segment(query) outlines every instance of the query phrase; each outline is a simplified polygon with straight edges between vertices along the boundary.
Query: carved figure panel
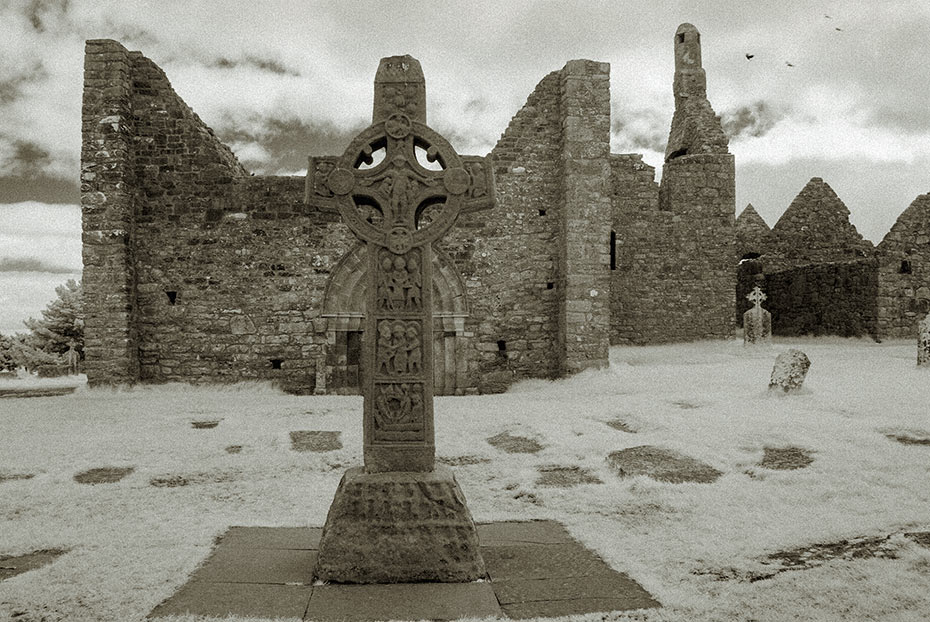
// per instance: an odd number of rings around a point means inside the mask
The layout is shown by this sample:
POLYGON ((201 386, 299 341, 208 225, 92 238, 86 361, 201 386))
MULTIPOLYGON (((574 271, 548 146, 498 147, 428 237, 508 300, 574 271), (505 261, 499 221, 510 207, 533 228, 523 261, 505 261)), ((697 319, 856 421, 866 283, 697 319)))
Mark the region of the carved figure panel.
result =
POLYGON ((422 441, 424 436, 424 388, 422 383, 376 383, 374 387, 374 442, 422 441))
POLYGON ((376 307, 377 311, 396 312, 422 312, 422 273, 421 254, 419 249, 413 249, 403 255, 397 255, 385 249, 379 249, 379 263, 376 307))
POLYGON ((378 321, 378 335, 376 347, 376 375, 386 376, 416 375, 422 373, 422 329, 420 320, 397 320, 387 319, 378 321))

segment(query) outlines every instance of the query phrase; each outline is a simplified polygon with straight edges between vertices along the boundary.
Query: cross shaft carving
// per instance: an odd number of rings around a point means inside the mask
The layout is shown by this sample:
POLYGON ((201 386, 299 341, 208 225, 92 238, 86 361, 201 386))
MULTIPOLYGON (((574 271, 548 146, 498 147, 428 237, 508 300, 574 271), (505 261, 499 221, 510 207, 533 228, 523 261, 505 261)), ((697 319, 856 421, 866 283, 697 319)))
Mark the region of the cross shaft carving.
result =
POLYGON ((310 157, 305 200, 318 209, 335 211, 367 249, 367 297, 363 339, 364 451, 365 468, 369 472, 402 471, 432 471, 434 464, 432 326, 432 243, 442 237, 454 224, 460 213, 492 207, 494 198, 492 169, 483 157, 459 156, 447 141, 425 124, 425 95, 418 63, 409 57, 383 59, 375 85, 375 111, 373 124, 356 136, 341 157, 310 157), (419 147, 425 152, 427 161, 438 165, 435 169, 422 166, 415 155, 419 147), (412 93, 423 100, 407 101, 403 93, 412 93), (409 71, 415 79, 398 82, 409 71), (395 64, 382 74, 386 61, 395 64), (384 157, 376 162, 373 155, 381 153, 384 157))

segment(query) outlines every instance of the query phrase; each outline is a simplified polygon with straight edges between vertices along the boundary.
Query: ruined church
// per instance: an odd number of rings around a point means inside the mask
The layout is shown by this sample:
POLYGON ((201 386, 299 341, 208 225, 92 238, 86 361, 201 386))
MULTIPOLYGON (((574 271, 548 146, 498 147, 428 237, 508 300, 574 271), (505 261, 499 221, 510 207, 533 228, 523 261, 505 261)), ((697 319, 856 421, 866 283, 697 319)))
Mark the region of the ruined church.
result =
MULTIPOLYGON (((498 392, 520 378, 551 378, 608 365, 608 346, 725 338, 733 335, 736 284, 735 173, 726 138, 707 98, 699 31, 685 23, 674 33, 674 112, 660 185, 640 154, 610 154, 610 67, 605 63, 577 59, 544 77, 484 160, 465 158, 469 175, 492 181, 475 187, 452 232, 435 245, 432 252, 433 374, 436 395, 498 392), (479 193, 493 187, 494 208, 480 212, 467 208, 491 202, 479 193)), ((356 393, 363 373, 361 352, 365 321, 364 250, 331 207, 331 189, 323 182, 335 157, 311 157, 306 177, 249 175, 233 154, 175 93, 163 71, 148 58, 111 40, 90 40, 86 45, 82 126, 82 190, 86 365, 89 383, 270 380, 295 393, 356 393)), ((426 81, 417 61, 407 56, 384 59, 374 79, 375 91, 418 114, 424 114, 426 81)), ((417 213, 427 223, 432 206, 426 202, 417 213)))

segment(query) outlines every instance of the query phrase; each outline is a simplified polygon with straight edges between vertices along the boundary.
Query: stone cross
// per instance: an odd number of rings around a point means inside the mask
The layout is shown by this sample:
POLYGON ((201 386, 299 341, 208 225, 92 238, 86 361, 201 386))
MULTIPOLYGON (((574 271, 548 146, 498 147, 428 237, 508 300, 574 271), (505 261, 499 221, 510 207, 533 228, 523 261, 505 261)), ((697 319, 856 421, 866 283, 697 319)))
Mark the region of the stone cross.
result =
POLYGON ((760 287, 756 286, 746 297, 754 306, 743 314, 744 338, 744 345, 771 344, 771 316, 770 312, 762 308, 761 303, 768 297, 762 291, 760 287))
POLYGON ((310 157, 306 195, 307 201, 321 209, 337 209, 348 227, 367 247, 367 295, 363 345, 364 445, 364 461, 366 472, 407 471, 431 472, 434 464, 432 327, 432 244, 452 227, 460 213, 490 207, 493 201, 493 171, 483 158, 458 155, 448 142, 426 125, 425 81, 418 61, 407 55, 383 59, 376 74, 373 123, 354 139, 341 157, 310 157))
POLYGON ((492 170, 483 158, 459 156, 448 142, 425 124, 425 83, 418 61, 408 56, 383 58, 376 74, 373 123, 353 140, 340 158, 310 158, 306 190, 306 201, 319 209, 336 210, 365 248, 367 293, 363 339, 364 466, 347 469, 336 491, 321 535, 315 575, 319 581, 344 583, 470 582, 487 577, 475 525, 450 467, 434 464, 432 298, 433 243, 449 230, 462 212, 492 206, 494 194, 492 170))

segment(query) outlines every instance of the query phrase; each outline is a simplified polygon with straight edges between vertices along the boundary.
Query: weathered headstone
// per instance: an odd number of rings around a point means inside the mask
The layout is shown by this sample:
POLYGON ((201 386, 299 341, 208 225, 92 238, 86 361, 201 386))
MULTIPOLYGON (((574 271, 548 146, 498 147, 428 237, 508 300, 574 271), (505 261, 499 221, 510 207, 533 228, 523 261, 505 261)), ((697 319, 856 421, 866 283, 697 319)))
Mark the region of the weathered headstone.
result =
POLYGON ((928 315, 918 324, 918 351, 917 362, 918 366, 923 366, 930 367, 930 315, 928 315))
POLYGON ((345 223, 365 246, 367 257, 367 294, 363 345, 364 377, 364 467, 349 469, 340 483, 325 524, 319 549, 317 580, 350 583, 384 583, 430 581, 453 582, 479 580, 487 574, 478 547, 477 531, 451 469, 434 461, 432 331, 432 244, 450 229, 461 212, 490 207, 493 200, 493 177, 483 158, 459 156, 442 136, 426 126, 425 81, 418 61, 409 56, 383 58, 376 73, 373 123, 355 138, 341 157, 310 158, 307 182, 307 201, 321 209, 338 209, 345 223), (426 161, 418 161, 418 151, 426 161))
POLYGON ((797 349, 791 349, 778 355, 774 365, 769 385, 769 390, 780 389, 785 393, 797 391, 802 386, 811 363, 806 354, 797 349))
POLYGON ((771 313, 760 306, 767 297, 757 285, 746 297, 754 306, 743 314, 744 338, 744 345, 767 345, 771 343, 771 313))

